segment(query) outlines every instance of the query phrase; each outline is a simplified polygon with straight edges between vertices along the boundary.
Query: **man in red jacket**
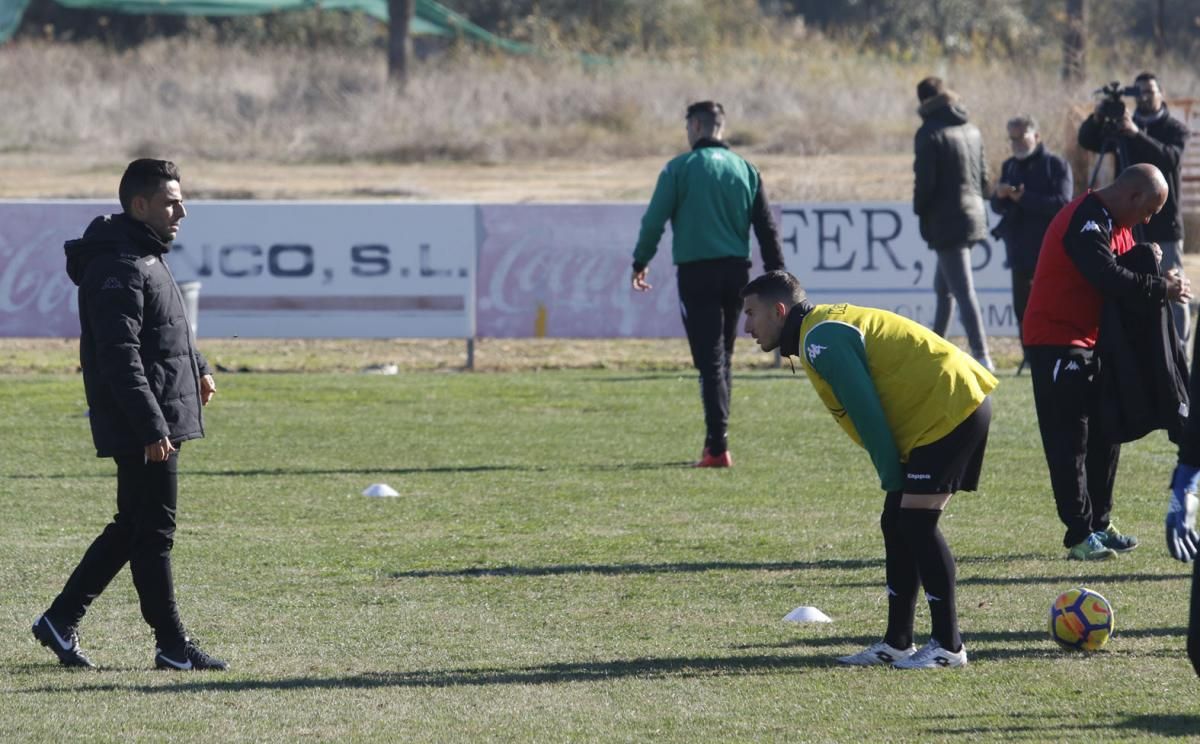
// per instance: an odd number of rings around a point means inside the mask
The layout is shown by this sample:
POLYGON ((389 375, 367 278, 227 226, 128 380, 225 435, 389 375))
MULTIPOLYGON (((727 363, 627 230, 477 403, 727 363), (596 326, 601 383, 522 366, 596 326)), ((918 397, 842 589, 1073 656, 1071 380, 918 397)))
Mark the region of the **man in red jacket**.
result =
POLYGON ((1023 326, 1023 343, 1027 350, 1040 431, 1059 517, 1066 527, 1064 546, 1068 548, 1068 559, 1102 560, 1137 547, 1137 538, 1121 534, 1111 522, 1112 494, 1120 448, 1094 431, 1089 437, 1089 417, 1099 400, 1094 353, 1099 328, 1102 303, 1107 299, 1140 299, 1149 304, 1191 299, 1189 282, 1175 269, 1163 276, 1133 273, 1119 266, 1115 259, 1135 246, 1130 227, 1146 222, 1163 208, 1169 187, 1161 172, 1149 163, 1128 167, 1110 186, 1078 197, 1059 212, 1047 230, 1038 261, 1023 326))

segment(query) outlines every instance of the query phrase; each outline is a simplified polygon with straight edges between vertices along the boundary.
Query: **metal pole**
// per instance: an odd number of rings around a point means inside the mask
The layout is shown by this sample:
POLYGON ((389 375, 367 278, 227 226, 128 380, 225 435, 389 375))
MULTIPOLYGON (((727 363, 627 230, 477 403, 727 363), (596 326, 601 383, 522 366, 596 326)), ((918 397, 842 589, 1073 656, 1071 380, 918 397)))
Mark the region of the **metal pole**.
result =
POLYGON ((469 371, 474 371, 475 367, 475 339, 471 337, 466 340, 466 353, 467 351, 466 368, 469 371))

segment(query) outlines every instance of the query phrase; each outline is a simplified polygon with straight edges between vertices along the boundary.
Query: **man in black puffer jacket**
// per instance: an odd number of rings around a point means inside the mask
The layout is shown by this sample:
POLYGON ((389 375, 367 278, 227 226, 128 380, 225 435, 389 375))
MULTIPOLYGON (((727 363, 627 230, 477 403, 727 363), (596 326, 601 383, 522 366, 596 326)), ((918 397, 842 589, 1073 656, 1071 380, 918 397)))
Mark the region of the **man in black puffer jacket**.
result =
POLYGON ((178 168, 169 161, 142 159, 129 164, 118 189, 123 213, 95 218, 80 239, 65 243, 68 276, 79 286, 80 358, 93 438, 99 457, 113 457, 117 466, 117 515, 91 545, 59 595, 33 626, 33 635, 56 654, 64 666, 93 667, 80 648, 76 629, 91 603, 128 562, 144 618, 156 635, 155 666, 166 670, 225 669, 227 664, 204 653, 187 637, 177 611, 170 558, 175 529, 178 449, 184 441, 204 437, 202 407, 215 395, 215 385, 206 361, 195 349, 181 294, 164 259, 185 215, 178 168))
POLYGON ((914 188, 914 212, 918 216, 921 236, 937 256, 934 284, 936 303, 932 330, 945 337, 954 305, 957 299, 962 324, 967 336, 972 356, 991 372, 995 370, 988 350, 983 321, 973 283, 970 255, 971 246, 986 238, 987 224, 984 200, 989 177, 980 131, 968 121, 966 112, 953 92, 947 89, 940 78, 928 77, 918 84, 919 113, 924 122, 915 135, 914 188))

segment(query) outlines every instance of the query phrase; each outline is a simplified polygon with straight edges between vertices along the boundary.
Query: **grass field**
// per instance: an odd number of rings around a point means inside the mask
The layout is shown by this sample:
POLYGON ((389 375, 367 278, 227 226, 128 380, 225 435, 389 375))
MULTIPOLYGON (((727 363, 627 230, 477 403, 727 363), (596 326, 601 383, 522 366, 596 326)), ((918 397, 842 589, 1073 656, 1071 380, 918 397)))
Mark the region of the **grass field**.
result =
MULTIPOLYGON (((220 396, 209 409, 209 439, 185 447, 175 569, 184 620, 203 646, 232 663, 229 673, 173 674, 152 671, 152 636, 141 621, 127 571, 100 597, 81 629, 83 643, 102 672, 62 671, 27 631, 113 509, 113 465, 92 457, 79 378, 47 374, 0 376, 0 556, 5 642, 0 645, 0 740, 374 741, 761 740, 799 741, 1106 740, 1192 736, 1200 727, 1195 680, 1183 652, 1189 570, 1167 558, 1159 535, 1173 448, 1159 435, 1126 448, 1118 484, 1120 527, 1144 538, 1141 550, 1104 565, 1065 562, 1036 434, 1028 378, 1003 373, 981 492, 956 496, 942 525, 959 558, 959 612, 972 663, 967 669, 922 673, 836 668, 831 659, 875 640, 883 628, 882 551, 876 516, 881 499, 866 457, 837 430, 806 382, 786 370, 744 371, 734 383, 733 471, 694 471, 684 466, 701 444, 695 380, 686 373, 590 370, 477 374, 409 373, 395 377, 239 374, 222 376, 220 396), (1059 652, 1045 635, 1046 608, 1059 591, 1082 582, 1106 594, 1115 606, 1118 632, 1105 651, 1089 656, 1059 652), (830 625, 792 625, 780 619, 797 605, 817 605, 835 619, 830 625), (365 499, 360 490, 382 480, 401 491, 397 499, 365 499)), ((923 606, 916 621, 920 641, 929 627, 923 606)))

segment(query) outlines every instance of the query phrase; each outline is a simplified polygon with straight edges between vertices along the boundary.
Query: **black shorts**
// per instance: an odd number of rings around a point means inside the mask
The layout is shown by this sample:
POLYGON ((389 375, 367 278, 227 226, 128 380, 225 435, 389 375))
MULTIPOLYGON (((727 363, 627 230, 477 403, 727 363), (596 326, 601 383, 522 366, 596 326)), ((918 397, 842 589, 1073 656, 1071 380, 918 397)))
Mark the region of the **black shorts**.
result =
POLYGON ((932 443, 913 449, 905 466, 905 493, 922 494, 934 494, 951 493, 962 490, 973 491, 977 489, 986 445, 991 416, 990 396, 978 406, 975 411, 946 436, 932 443))

